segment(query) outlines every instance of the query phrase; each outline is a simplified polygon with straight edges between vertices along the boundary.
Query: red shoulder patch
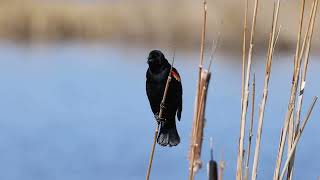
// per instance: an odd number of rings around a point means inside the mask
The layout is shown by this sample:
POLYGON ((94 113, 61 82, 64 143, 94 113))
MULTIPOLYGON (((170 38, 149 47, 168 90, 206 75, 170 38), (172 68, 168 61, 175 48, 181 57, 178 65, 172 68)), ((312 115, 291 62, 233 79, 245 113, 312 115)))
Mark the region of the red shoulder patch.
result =
POLYGON ((174 71, 172 71, 171 75, 178 81, 180 82, 181 80, 179 75, 177 75, 179 74, 174 71))

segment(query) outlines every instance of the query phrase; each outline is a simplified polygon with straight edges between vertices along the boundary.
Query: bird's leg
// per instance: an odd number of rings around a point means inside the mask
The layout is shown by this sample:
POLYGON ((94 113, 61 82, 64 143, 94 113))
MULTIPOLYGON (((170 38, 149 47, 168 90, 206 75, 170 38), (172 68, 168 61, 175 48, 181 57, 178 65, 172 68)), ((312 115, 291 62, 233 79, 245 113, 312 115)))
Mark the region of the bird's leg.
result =
POLYGON ((162 118, 159 117, 159 113, 156 113, 154 116, 155 118, 158 123, 163 122, 165 122, 165 118, 160 117, 162 118))
POLYGON ((161 102, 160 104, 160 108, 164 110, 167 109, 165 105, 166 104, 161 102))

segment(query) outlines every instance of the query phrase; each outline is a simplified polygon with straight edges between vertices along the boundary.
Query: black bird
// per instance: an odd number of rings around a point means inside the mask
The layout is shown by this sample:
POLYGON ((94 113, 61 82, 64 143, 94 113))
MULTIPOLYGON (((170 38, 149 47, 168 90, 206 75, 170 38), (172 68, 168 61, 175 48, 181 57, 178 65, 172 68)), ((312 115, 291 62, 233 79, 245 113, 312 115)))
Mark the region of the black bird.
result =
POLYGON ((175 115, 178 119, 180 121, 181 117, 182 107, 182 86, 180 76, 178 72, 175 68, 172 68, 172 72, 171 75, 172 79, 169 85, 168 91, 165 103, 161 104, 167 79, 171 68, 171 66, 166 58, 162 52, 158 50, 154 50, 149 53, 147 64, 148 63, 149 67, 146 73, 146 91, 150 104, 152 110, 158 123, 160 123, 160 131, 157 140, 158 144, 165 146, 177 146, 180 142, 180 138, 176 128, 175 115), (163 113, 161 119, 159 118, 160 106, 164 107, 163 113))

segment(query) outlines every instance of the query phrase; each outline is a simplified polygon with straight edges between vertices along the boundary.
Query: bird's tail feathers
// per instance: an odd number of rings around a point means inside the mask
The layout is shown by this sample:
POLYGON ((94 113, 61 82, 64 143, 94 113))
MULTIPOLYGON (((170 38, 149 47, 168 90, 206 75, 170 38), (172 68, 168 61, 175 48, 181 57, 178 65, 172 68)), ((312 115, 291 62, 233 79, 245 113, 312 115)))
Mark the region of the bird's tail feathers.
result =
POLYGON ((160 130, 157 140, 158 144, 160 144, 162 146, 170 146, 168 147, 177 146, 180 142, 180 138, 176 128, 175 121, 173 125, 170 123, 171 124, 164 123, 162 124, 160 130))

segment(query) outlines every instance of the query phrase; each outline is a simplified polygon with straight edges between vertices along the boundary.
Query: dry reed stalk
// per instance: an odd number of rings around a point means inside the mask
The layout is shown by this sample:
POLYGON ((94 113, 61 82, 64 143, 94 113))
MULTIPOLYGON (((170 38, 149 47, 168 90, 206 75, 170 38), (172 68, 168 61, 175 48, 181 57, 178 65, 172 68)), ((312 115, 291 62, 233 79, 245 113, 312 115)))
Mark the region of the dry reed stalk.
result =
MULTIPOLYGON (((206 32, 207 16, 207 4, 206 0, 204 0, 203 3, 203 23, 201 37, 200 57, 199 62, 198 82, 197 85, 197 93, 200 92, 200 82, 201 74, 203 66, 204 53, 205 41, 206 32)), ((195 105, 197 105, 200 97, 196 96, 196 100, 195 105)), ((194 118, 195 118, 199 115, 196 114, 197 111, 195 111, 194 118)), ((195 110, 197 110, 199 108, 195 107, 195 110)))
POLYGON ((264 114, 265 110, 265 107, 268 95, 268 89, 269 81, 271 73, 271 67, 273 58, 274 50, 276 39, 276 30, 278 21, 278 17, 280 5, 280 0, 278 0, 277 3, 276 7, 274 7, 272 25, 269 48, 266 63, 266 70, 265 74, 264 87, 263 94, 259 111, 259 115, 258 126, 257 130, 256 141, 254 157, 252 172, 252 180, 255 180, 257 177, 257 171, 259 160, 260 148, 262 132, 264 114))
POLYGON ((225 161, 223 159, 223 152, 222 150, 221 159, 219 162, 219 170, 218 175, 219 173, 218 180, 223 180, 223 175, 225 167, 225 161))
POLYGON ((312 22, 315 17, 316 12, 314 12, 316 3, 316 0, 314 0, 312 4, 311 12, 310 12, 308 24, 307 31, 305 34, 303 42, 301 48, 301 52, 299 53, 299 57, 297 61, 301 60, 300 61, 300 66, 302 62, 301 59, 302 61, 302 57, 304 54, 304 52, 306 48, 305 47, 307 43, 310 38, 311 37, 307 37, 309 36, 312 25, 312 22))
MULTIPOLYGON (((316 15, 318 4, 318 0, 316 0, 315 5, 314 13, 313 18, 311 24, 311 31, 309 35, 304 59, 304 64, 303 68, 301 72, 301 81, 299 91, 297 106, 296 116, 296 129, 294 133, 293 139, 294 141, 298 132, 300 123, 301 111, 303 100, 304 90, 306 83, 306 78, 309 60, 309 56, 311 47, 311 43, 313 34, 314 27, 316 15)), ((293 157, 289 164, 288 169, 288 179, 291 180, 293 175, 293 167, 294 163, 295 153, 293 153, 293 157)))
POLYGON ((201 168, 201 150, 203 138, 203 133, 205 117, 204 118, 205 112, 206 100, 207 94, 207 90, 208 88, 211 75, 210 69, 211 69, 212 62, 220 39, 220 34, 216 43, 213 40, 212 49, 208 70, 202 69, 202 71, 200 79, 200 91, 198 91, 202 93, 195 95, 198 97, 200 97, 200 101, 198 103, 196 107, 198 108, 196 113, 198 115, 193 124, 193 131, 192 138, 191 143, 192 141, 191 149, 189 157, 190 157, 190 169, 194 172, 190 172, 189 177, 193 179, 194 178, 194 174, 197 170, 201 168))
MULTIPOLYGON (((197 86, 197 90, 195 98, 195 102, 194 113, 193 123, 192 136, 191 145, 190 156, 189 154, 190 159, 189 178, 191 180, 194 178, 194 162, 196 157, 195 149, 197 148, 196 139, 198 133, 199 123, 198 118, 200 114, 199 113, 201 96, 200 95, 202 91, 201 88, 201 77, 203 69, 203 65, 204 51, 205 41, 207 18, 207 4, 206 0, 204 0, 203 3, 203 23, 201 37, 201 42, 200 55, 199 66, 198 79, 197 86)), ((201 148, 200 151, 201 153, 201 148)))
POLYGON ((281 165, 284 148, 286 139, 286 136, 288 131, 288 127, 292 118, 292 115, 294 107, 296 94, 299 77, 302 55, 305 49, 305 45, 310 31, 312 22, 315 17, 314 16, 315 12, 313 11, 316 9, 315 6, 317 0, 315 0, 313 3, 309 21, 307 31, 305 35, 303 43, 301 48, 301 52, 299 53, 299 57, 296 62, 295 65, 294 73, 292 82, 290 99, 289 101, 288 108, 285 119, 283 129, 281 133, 281 138, 282 140, 279 145, 279 150, 277 156, 276 165, 273 178, 274 180, 278 180, 279 178, 280 169, 281 165))
POLYGON ((297 127, 300 123, 300 120, 302 104, 303 100, 304 90, 306 83, 306 78, 308 66, 309 60, 309 56, 311 47, 311 43, 313 35, 315 20, 317 9, 318 0, 316 0, 316 1, 313 19, 311 23, 311 31, 308 38, 307 46, 304 61, 304 65, 301 74, 302 75, 301 78, 300 89, 298 99, 296 115, 297 121, 296 123, 297 127))
POLYGON ((280 133, 279 142, 278 151, 277 149, 277 154, 279 154, 281 150, 281 144, 282 144, 284 140, 282 138, 284 137, 282 135, 284 130, 282 127, 280 132, 282 133, 280 133))
MULTIPOLYGON (((301 9, 300 19, 298 36, 297 37, 296 52, 294 58, 294 69, 298 68, 297 67, 300 50, 300 45, 302 30, 304 14, 305 6, 305 0, 302 0, 301 9)), ((293 117, 293 113, 292 113, 290 122, 289 126, 288 135, 288 152, 290 151, 292 144, 292 142, 294 138, 294 123, 295 119, 293 117)), ((298 78, 299 80, 299 76, 298 74, 298 78)), ((288 168, 288 172, 290 171, 288 168)), ((290 177, 289 179, 291 179, 290 177)))
POLYGON ((154 154, 156 143, 157 138, 159 130, 159 125, 157 125, 154 135, 154 138, 151 152, 149 160, 148 170, 147 171, 146 180, 149 180, 150 175, 153 161, 154 154))
POLYGON ((240 129, 240 133, 238 149, 237 165, 236 178, 237 180, 241 180, 242 178, 242 170, 244 146, 245 123, 246 119, 247 107, 248 107, 249 83, 251 68, 252 58, 254 37, 256 24, 258 5, 259 0, 255 0, 255 4, 254 9, 252 23, 250 39, 250 45, 249 49, 247 66, 244 90, 244 96, 242 100, 241 111, 240 129))
MULTIPOLYGON (((152 167, 153 160, 154 154, 156 143, 157 138, 159 130, 160 123, 158 123, 158 124, 155 131, 153 143, 151 152, 149 160, 148 170, 147 171, 146 180, 149 180, 150 175, 152 167)), ((169 85, 171 81, 171 75, 174 63, 175 54, 175 50, 174 52, 173 59, 171 65, 171 66, 168 77, 167 79, 165 88, 161 103, 162 104, 166 103, 165 102, 169 87, 169 85)), ((163 113, 163 106, 160 105, 159 119, 160 118, 161 120, 163 113)))
MULTIPOLYGON (((282 138, 283 128, 281 128, 281 131, 279 139, 279 144, 281 144, 283 140, 282 138)), ((280 150, 280 145, 278 148, 278 152, 277 150, 278 154, 280 150)))
MULTIPOLYGON (((295 119, 294 118, 293 113, 292 111, 290 118, 288 126, 288 140, 287 138, 288 142, 288 146, 287 147, 288 149, 287 154, 290 151, 293 140, 294 134, 293 136, 294 132, 294 123, 295 119)), ((293 109, 295 109, 295 102, 293 105, 293 109)))
POLYGON ((255 100, 255 74, 253 75, 252 90, 252 96, 251 98, 252 102, 251 115, 251 119, 250 123, 248 139, 247 156, 245 168, 245 173, 244 180, 248 180, 249 174, 249 166, 250 158, 251 148, 253 133, 253 124, 254 116, 255 100))
POLYGON ((300 46, 301 42, 300 44, 301 39, 302 31, 304 16, 305 6, 305 0, 302 0, 301 9, 299 24, 299 30, 297 38, 296 50, 294 64, 295 69, 298 62, 299 55, 301 50, 300 51, 301 45, 300 46))
POLYGON ((290 161, 293 156, 294 153, 296 149, 298 143, 300 139, 307 122, 308 122, 309 118, 311 114, 315 104, 318 98, 319 97, 315 96, 309 108, 307 115, 304 120, 301 128, 299 128, 298 132, 291 149, 289 153, 286 161, 283 168, 281 173, 280 180, 284 179, 283 178, 290 161))
POLYGON ((242 102, 244 94, 244 87, 245 71, 245 67, 246 51, 246 40, 247 24, 248 8, 248 0, 245 0, 245 13, 244 18, 243 35, 243 43, 242 56, 243 54, 242 61, 242 89, 241 102, 242 102))
MULTIPOLYGON (((243 38, 242 55, 242 71, 241 80, 242 84, 241 95, 241 110, 243 107, 242 108, 242 103, 244 96, 244 88, 245 72, 245 67, 246 51, 246 40, 247 24, 248 8, 248 0, 245 0, 245 11, 244 16, 243 33, 243 38)), ((247 171, 246 171, 245 176, 247 175, 247 171)), ((245 155, 244 153, 243 156, 245 155)), ((245 169, 247 170, 248 168, 245 169)), ((245 154, 245 151, 244 152, 245 154)))
POLYGON ((193 129, 194 134, 192 136, 192 141, 190 155, 190 166, 189 179, 192 180, 194 179, 194 175, 197 170, 201 168, 201 158, 200 160, 203 138, 203 133, 205 117, 204 118, 205 112, 206 102, 208 86, 209 84, 211 73, 206 70, 202 70, 200 82, 200 91, 201 93, 197 95, 201 98, 200 99, 198 106, 197 104, 198 109, 197 112, 198 116, 193 124, 194 125, 192 129, 193 129))
MULTIPOLYGON (((203 18, 203 24, 201 36, 201 43, 200 54, 199 65, 198 74, 197 89, 195 98, 194 113, 193 121, 194 123, 196 122, 195 119, 199 116, 197 115, 198 109, 199 97, 198 95, 200 91, 200 84, 202 68, 203 64, 204 50, 206 27, 207 9, 206 0, 204 0, 203 3, 203 9, 204 13, 203 18)), ((192 135, 192 137, 195 133, 194 130, 193 128, 192 135)), ((192 125, 195 126, 195 124, 192 125)))
MULTIPOLYGON (((296 51, 294 63, 294 69, 298 68, 296 67, 298 63, 299 54, 301 50, 300 49, 300 45, 302 30, 303 22, 305 7, 305 0, 302 0, 301 9, 300 19, 299 30, 297 40, 296 51)), ((299 115, 297 115, 295 116, 296 120, 292 119, 291 123, 288 125, 290 125, 288 133, 288 154, 291 149, 293 140, 294 140, 294 121, 298 122, 300 118, 300 114, 299 112, 299 115)), ((293 173, 292 169, 293 169, 294 158, 293 158, 288 167, 288 175, 287 179, 290 180, 292 179, 293 173)), ((293 112, 292 115, 293 117, 293 112)), ((298 112, 296 113, 298 114, 298 112)))
POLYGON ((275 48, 278 41, 281 30, 282 26, 280 24, 279 29, 277 33, 276 39, 273 47, 273 52, 275 48))

